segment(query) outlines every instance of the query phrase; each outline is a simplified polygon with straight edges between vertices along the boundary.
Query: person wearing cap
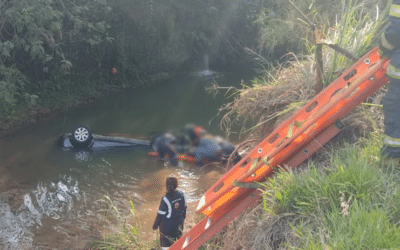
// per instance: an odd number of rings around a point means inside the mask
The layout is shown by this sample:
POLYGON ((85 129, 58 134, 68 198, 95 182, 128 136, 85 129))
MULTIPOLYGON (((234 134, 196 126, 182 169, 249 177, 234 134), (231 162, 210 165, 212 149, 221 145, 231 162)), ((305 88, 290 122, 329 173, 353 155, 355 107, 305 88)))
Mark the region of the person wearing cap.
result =
POLYGON ((171 176, 166 179, 166 195, 162 197, 157 215, 153 225, 153 230, 159 228, 160 236, 160 244, 162 249, 165 250, 169 247, 177 240, 182 236, 182 232, 184 227, 184 222, 186 217, 187 203, 185 195, 182 190, 177 190, 178 182, 177 178, 171 176))

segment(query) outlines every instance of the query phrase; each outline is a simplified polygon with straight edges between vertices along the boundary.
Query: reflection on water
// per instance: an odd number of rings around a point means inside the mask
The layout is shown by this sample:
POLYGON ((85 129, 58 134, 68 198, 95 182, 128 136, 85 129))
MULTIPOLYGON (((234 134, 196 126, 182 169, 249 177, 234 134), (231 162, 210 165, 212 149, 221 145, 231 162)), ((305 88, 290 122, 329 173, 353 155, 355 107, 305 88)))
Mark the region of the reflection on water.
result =
POLYGON ((191 75, 194 76, 203 78, 210 79, 210 80, 224 77, 224 73, 210 70, 209 69, 205 69, 207 70, 204 70, 192 73, 191 75))
MULTIPOLYGON (((165 179, 172 174, 178 177, 180 189, 186 193, 189 202, 188 219, 193 216, 197 201, 202 194, 220 176, 220 172, 195 167, 184 164, 176 168, 148 157, 146 151, 135 150, 130 152, 94 155, 75 152, 65 152, 56 147, 55 143, 61 133, 67 133, 78 124, 88 124, 95 133, 106 135, 113 133, 123 134, 127 137, 145 139, 147 134, 157 131, 176 130, 188 123, 199 124, 213 134, 223 134, 219 130, 217 120, 210 122, 225 101, 222 96, 218 99, 204 93, 205 84, 198 78, 183 77, 130 92, 123 92, 104 99, 97 106, 69 111, 61 117, 54 117, 52 124, 34 126, 12 137, 0 140, 0 249, 45 249, 83 249, 87 243, 107 232, 109 222, 104 210, 104 202, 99 201, 107 195, 122 215, 129 215, 132 200, 140 219, 140 231, 148 235, 153 240, 156 236, 151 227, 157 212, 160 200, 165 193, 165 179)), ((229 78, 225 76, 217 80, 220 86, 238 84, 243 77, 229 78)))
MULTIPOLYGON (((199 198, 208 186, 204 186, 204 176, 209 179, 202 169, 194 166, 183 164, 178 167, 173 167, 168 164, 149 158, 144 154, 135 157, 131 155, 124 157, 94 158, 86 162, 76 162, 75 157, 71 157, 69 168, 65 169, 57 178, 50 181, 38 181, 19 196, 21 200, 17 205, 9 203, 9 199, 0 199, 0 248, 5 249, 41 249, 45 246, 51 246, 54 250, 59 245, 73 249, 81 249, 92 237, 100 235, 107 225, 104 215, 104 203, 99 202, 105 195, 109 196, 115 206, 124 214, 128 214, 131 200, 137 210, 141 225, 139 230, 146 235, 155 237, 151 227, 156 215, 160 200, 165 193, 165 181, 168 176, 173 175, 178 177, 180 189, 184 191, 187 197, 189 206, 189 213, 194 214, 194 208, 199 198), (76 242, 70 240, 82 240, 82 245, 76 248, 76 242), (131 164, 128 158, 135 162, 136 168, 127 167, 131 164), (87 235, 84 239, 80 238, 81 235, 87 235)), ((213 184, 213 180, 206 185, 213 184)))

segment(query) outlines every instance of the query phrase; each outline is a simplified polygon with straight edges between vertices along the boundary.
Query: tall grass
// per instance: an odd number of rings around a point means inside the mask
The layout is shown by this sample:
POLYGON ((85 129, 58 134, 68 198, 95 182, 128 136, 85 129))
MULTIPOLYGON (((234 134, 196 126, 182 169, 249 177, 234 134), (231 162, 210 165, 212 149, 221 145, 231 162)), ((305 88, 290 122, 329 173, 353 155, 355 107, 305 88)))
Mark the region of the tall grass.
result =
MULTIPOLYGON (((326 36, 332 42, 350 51, 360 58, 374 46, 376 46, 386 20, 390 5, 389 2, 383 10, 379 9, 378 5, 373 9, 365 5, 365 1, 355 0, 342 0, 342 13, 338 18, 334 27, 327 27, 326 36)), ((336 76, 335 72, 339 71, 350 66, 353 62, 341 54, 335 51, 326 51, 331 60, 326 60, 328 66, 325 78, 325 82, 330 83, 336 76)))
POLYGON ((267 201, 277 214, 295 214, 287 221, 291 226, 292 232, 296 237, 296 241, 287 241, 281 244, 289 248, 302 249, 400 249, 400 232, 399 201, 400 169, 397 161, 381 158, 379 148, 379 140, 371 139, 365 147, 346 144, 343 148, 333 151, 329 166, 325 166, 315 163, 310 164, 307 169, 300 173, 286 172, 282 171, 278 173, 274 179, 274 187, 281 195, 278 200, 275 196, 267 201))
MULTIPOLYGON (((248 50, 260 65, 265 64, 258 78, 253 80, 251 86, 243 84, 244 88, 236 91, 235 100, 220 108, 220 112, 225 112, 220 124, 229 134, 233 123, 239 123, 243 127, 241 134, 257 137, 269 132, 315 96, 316 81, 315 60, 313 53, 316 46, 313 36, 305 35, 304 39, 296 42, 303 44, 308 48, 305 55, 295 55, 291 53, 287 54, 288 61, 272 69, 265 58, 253 51, 248 50)), ((325 23, 319 23, 323 28, 324 33, 322 37, 325 43, 337 45, 351 52, 357 57, 361 57, 369 50, 376 45, 379 37, 383 29, 389 8, 389 1, 384 5, 384 0, 375 3, 365 0, 343 0, 332 2, 319 2, 319 5, 326 5, 321 14, 317 12, 320 8, 316 8, 312 14, 316 16, 326 16, 327 6, 337 3, 336 9, 342 9, 338 13, 330 14, 330 18, 337 21, 333 23, 326 17, 317 20, 326 20, 325 23), (382 10, 377 6, 385 6, 382 10)), ((323 81, 325 85, 329 84, 355 62, 324 44, 323 49, 323 58, 324 64, 323 81)), ((274 22, 270 24, 263 22, 270 29, 277 29, 274 31, 284 33, 291 29, 282 24, 295 21, 291 16, 287 21, 275 17, 282 25, 278 25, 274 22)), ((300 8, 307 1, 295 1, 300 8)), ((300 31, 292 30, 293 36, 297 36, 300 31)), ((264 39, 268 39, 272 33, 267 35, 264 39)), ((265 29, 259 32, 264 33, 265 29)))
POLYGON ((101 239, 93 241, 85 247, 85 250, 115 250, 119 249, 130 250, 146 250, 155 249, 160 246, 158 241, 150 241, 142 234, 138 228, 139 223, 139 219, 132 201, 130 201, 131 208, 130 209, 130 214, 127 216, 123 216, 113 202, 109 196, 105 196, 99 201, 103 203, 108 207, 104 211, 104 215, 106 219, 110 224, 112 228, 113 233, 106 236, 101 239))

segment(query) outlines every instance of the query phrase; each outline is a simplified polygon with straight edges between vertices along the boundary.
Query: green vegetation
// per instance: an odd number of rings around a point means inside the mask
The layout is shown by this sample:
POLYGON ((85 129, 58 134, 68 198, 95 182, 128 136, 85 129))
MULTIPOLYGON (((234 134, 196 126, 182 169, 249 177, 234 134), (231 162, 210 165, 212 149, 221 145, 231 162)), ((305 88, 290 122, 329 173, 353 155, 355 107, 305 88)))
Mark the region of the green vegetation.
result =
MULTIPOLYGON (((263 25, 278 32, 291 30, 292 36, 299 35, 306 35, 302 39, 296 38, 298 46, 304 46, 303 54, 288 53, 286 61, 271 68, 271 62, 267 60, 258 51, 252 51, 252 54, 261 66, 260 75, 249 84, 243 84, 243 89, 239 89, 234 92, 235 100, 222 107, 220 111, 225 113, 220 124, 229 134, 234 124, 239 124, 241 128, 240 134, 249 137, 253 136, 257 138, 276 125, 283 121, 314 97, 316 93, 316 66, 314 53, 315 49, 315 38, 306 34, 310 29, 299 15, 295 12, 284 19, 277 16, 272 23, 278 22, 283 24, 300 25, 297 29, 300 33, 296 32, 290 26, 283 29, 278 26, 268 27, 268 18, 263 25), (284 94, 285 98, 281 98, 284 94)), ((358 57, 362 56, 372 48, 376 46, 386 20, 389 6, 388 1, 379 1, 379 4, 361 0, 335 1, 335 9, 339 8, 341 10, 333 13, 328 11, 332 6, 333 2, 321 2, 319 6, 311 1, 298 1, 300 7, 304 5, 311 7, 303 12, 309 20, 321 16, 315 21, 317 25, 323 27, 321 43, 323 47, 323 66, 322 79, 325 85, 333 81, 345 70, 355 62, 353 60, 333 49, 329 45, 334 45, 341 48, 358 57), (337 20, 332 25, 329 19, 337 20), (326 24, 318 20, 326 20, 326 24), (382 4, 383 8, 379 8, 382 4)), ((286 46, 290 49, 291 45, 284 44, 291 39, 277 36, 272 44, 286 46)), ((269 30, 260 27, 260 38, 269 39, 269 30)), ((293 6, 286 4, 281 6, 283 12, 293 10, 293 6)), ((260 16, 265 17, 262 11, 260 16)))
POLYGON ((103 239, 92 242, 85 247, 85 250, 112 250, 121 249, 144 250, 149 250, 159 246, 159 242, 154 242, 146 240, 145 237, 138 227, 139 221, 134 205, 132 201, 130 201, 131 208, 130 209, 130 213, 128 216, 124 216, 120 213, 118 209, 112 201, 110 197, 105 196, 99 201, 106 205, 106 208, 104 210, 106 221, 110 223, 113 233, 104 237, 103 239))
MULTIPOLYGON (((86 96, 107 85, 133 85, 144 77, 166 71, 185 70, 185 66, 202 62, 204 54, 212 55, 216 63, 226 66, 246 61, 245 51, 250 52, 261 66, 268 71, 234 94, 235 100, 221 109, 226 113, 221 123, 229 132, 233 123, 239 123, 246 135, 258 138, 310 100, 315 94, 314 52, 316 47, 312 29, 287 0, 252 1, 228 0, 195 1, 191 0, 121 0, 115 1, 93 0, 11 0, 0 4, 2 23, 0 27, 0 119, 14 117, 20 109, 34 106, 59 107, 71 100, 86 96), (288 61, 271 70, 271 57, 286 55, 288 61), (118 75, 111 74, 112 67, 117 67, 118 75)), ((396 188, 400 183, 398 162, 380 158, 381 111, 379 104, 382 94, 378 93, 344 122, 352 129, 364 134, 375 131, 369 139, 355 139, 357 144, 342 144, 328 149, 323 161, 311 163, 297 172, 280 172, 266 184, 264 201, 255 212, 244 215, 232 226, 211 241, 204 249, 235 249, 241 245, 246 249, 272 249, 280 247, 291 249, 371 249, 400 247, 400 196, 396 188), (361 124, 358 128, 354 120, 361 124)), ((388 0, 300 0, 292 1, 307 18, 321 28, 324 44, 336 44, 360 57, 374 45, 384 24, 388 5, 388 0)), ((106 215, 110 222, 117 222, 114 233, 88 245, 86 249, 150 249, 157 246, 158 242, 147 242, 138 228, 138 217, 133 205, 129 216, 122 216, 108 196, 103 201, 107 204, 106 215)), ((324 64, 323 81, 329 83, 351 64, 352 60, 323 44, 324 64)))
POLYGON ((255 44, 256 28, 251 25, 257 13, 257 9, 266 4, 255 1, 200 1, 152 0, 148 1, 130 0, 107 1, 102 0, 11 0, 0 4, 1 23, 0 34, 0 121, 17 116, 19 111, 34 106, 56 108, 63 106, 70 101, 91 95, 104 86, 111 85, 138 85, 149 76, 168 71, 171 75, 176 71, 189 69, 196 64, 203 64, 204 55, 208 54, 222 67, 235 62, 237 58, 245 58, 243 45, 255 44), (117 70, 117 74, 111 73, 114 66, 117 70))
POLYGON ((1 36, 0 47, 0 66, 2 70, 1 83, 1 94, 0 118, 13 116, 20 108, 32 106, 36 104, 43 106, 55 106, 61 100, 71 98, 70 94, 81 91, 86 88, 77 87, 82 83, 76 83, 73 76, 84 73, 89 73, 89 64, 91 71, 99 70, 99 66, 104 60, 104 56, 97 53, 107 49, 113 39, 106 34, 109 27, 100 17, 107 12, 107 5, 102 1, 59 1, 45 0, 31 1, 20 0, 16 1, 8 1, 1 4, 0 9, 2 20, 0 31, 1 36))
POLYGON ((284 219, 290 226, 295 236, 294 240, 282 242, 285 247, 297 249, 396 249, 400 247, 399 206, 399 195, 396 189, 400 183, 400 179, 398 162, 384 159, 380 155, 380 143, 375 139, 364 140, 364 145, 356 146, 348 144, 339 149, 330 150, 332 154, 330 162, 327 166, 317 163, 312 163, 301 173, 286 172, 281 171, 274 178, 273 186, 281 195, 268 199, 270 204, 277 215, 284 214, 292 214, 284 219))
MULTIPOLYGON (((279 171, 274 177, 265 183, 263 202, 254 209, 242 215, 221 235, 215 237, 207 249, 381 249, 400 249, 399 204, 398 187, 400 183, 399 162, 380 156, 382 125, 382 114, 380 102, 385 91, 379 91, 342 121, 348 126, 341 136, 318 152, 314 161, 309 161, 294 172, 279 171)), ((242 134, 249 138, 260 138, 310 100, 315 94, 315 71, 311 70, 314 64, 315 41, 310 28, 299 13, 286 0, 276 6, 287 10, 287 14, 282 18, 268 10, 259 18, 261 46, 272 45, 279 50, 279 45, 288 46, 299 46, 298 50, 304 49, 301 55, 290 54, 289 61, 279 65, 275 71, 263 70, 264 74, 242 89, 236 91, 236 99, 220 110, 226 112, 221 124, 229 131, 234 123, 239 122, 243 129, 242 134), (288 26, 281 31, 276 27, 288 26), (304 41, 303 46, 298 41, 304 41)), ((354 61, 327 46, 334 43, 360 57, 377 44, 377 38, 383 30, 390 1, 379 1, 375 2, 350 0, 336 1, 304 1, 294 2, 304 15, 322 28, 324 72, 324 82, 329 83, 351 65, 354 61), (329 15, 331 11, 338 16, 329 15)), ((266 61, 254 51, 255 56, 262 65, 266 61)))
MULTIPOLYGON (((263 202, 252 211, 242 215, 233 223, 207 243, 202 249, 279 249, 400 249, 400 199, 397 188, 400 183, 398 162, 380 156, 382 122, 380 100, 383 93, 379 93, 358 108, 347 118, 342 121, 350 128, 344 134, 352 134, 349 138, 340 137, 318 154, 317 158, 294 172, 279 171, 272 179, 265 183, 263 202)), ((311 70, 315 60, 312 54, 316 48, 310 27, 305 24, 303 17, 284 1, 269 1, 267 9, 261 9, 256 22, 259 28, 259 46, 257 51, 248 49, 264 69, 267 69, 264 51, 272 51, 279 54, 286 50, 303 52, 301 56, 288 56, 289 61, 279 65, 275 70, 263 70, 264 74, 242 89, 234 91, 235 100, 221 109, 227 112, 222 121, 222 125, 229 131, 233 123, 239 122, 248 137, 258 138, 272 127, 281 122, 315 95, 315 71, 311 70)), ((388 1, 379 1, 375 2, 358 0, 318 1, 304 0, 294 2, 300 11, 315 23, 322 27, 323 35, 324 82, 329 83, 354 62, 350 59, 327 46, 334 43, 360 57, 375 45, 383 26, 388 9, 388 1)), ((110 246, 125 246, 125 241, 133 249, 148 249, 148 245, 139 245, 131 230, 123 225, 123 231, 92 244, 92 249, 116 249, 110 246)))

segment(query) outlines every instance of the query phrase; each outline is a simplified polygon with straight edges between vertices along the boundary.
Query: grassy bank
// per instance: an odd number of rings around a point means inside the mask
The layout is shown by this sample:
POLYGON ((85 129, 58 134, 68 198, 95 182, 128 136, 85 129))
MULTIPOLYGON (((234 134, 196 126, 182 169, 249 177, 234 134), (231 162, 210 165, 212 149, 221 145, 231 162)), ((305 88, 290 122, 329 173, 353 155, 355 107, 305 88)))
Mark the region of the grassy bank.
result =
POLYGON ((220 238, 221 248, 212 246, 207 249, 400 249, 400 217, 399 200, 400 169, 398 161, 386 159, 380 155, 380 140, 376 138, 363 139, 358 145, 346 144, 338 148, 326 149, 329 157, 327 162, 311 162, 293 172, 280 171, 267 183, 268 189, 264 192, 263 201, 253 209, 239 217, 220 238))
MULTIPOLYGON (((346 128, 337 139, 324 148, 310 161, 294 172, 280 172, 265 183, 264 199, 254 208, 243 214, 205 245, 202 249, 322 249, 395 249, 400 247, 400 229, 398 225, 400 220, 399 195, 397 188, 400 183, 400 169, 397 161, 386 159, 380 156, 382 121, 381 100, 386 90, 382 88, 377 94, 373 95, 344 119, 346 128)), ((242 128, 241 135, 247 140, 261 140, 289 116, 308 102, 316 94, 314 46, 313 41, 305 41, 308 49, 303 55, 295 55, 291 53, 287 62, 279 65, 272 71, 263 71, 259 78, 234 91, 235 100, 220 109, 225 113, 221 125, 229 133, 238 123, 242 128)), ((323 29, 324 39, 349 51, 360 57, 375 45, 383 26, 387 9, 376 11, 371 1, 343 0, 337 19, 337 23, 332 24, 326 23, 323 29)), ((93 245, 91 249, 119 249, 113 247, 117 246, 129 249, 149 249, 158 243, 152 242, 143 244, 143 239, 131 237, 135 240, 125 241, 133 233, 124 226, 123 230, 93 245)), ((324 63, 323 80, 326 85, 340 75, 354 61, 324 45, 323 49, 324 63)), ((261 64, 263 58, 253 53, 261 64)))
MULTIPOLYGON (((314 158, 294 172, 280 172, 265 183, 263 201, 250 211, 243 214, 212 240, 204 249, 371 249, 400 249, 399 202, 398 186, 400 181, 399 161, 386 159, 380 155, 381 139, 383 128, 383 122, 381 101, 386 89, 382 88, 353 111, 343 121, 347 127, 338 138, 319 151, 314 158)), ((241 136, 247 140, 260 140, 288 117, 305 104, 316 94, 315 62, 313 41, 306 40, 309 51, 303 55, 290 54, 289 60, 285 63, 277 66, 274 71, 264 71, 260 77, 236 91, 234 101, 221 108, 221 112, 226 112, 221 124, 229 133, 234 124, 238 123, 242 126, 241 136)), ((336 25, 332 26, 327 25, 324 30, 324 39, 338 45, 360 57, 377 44, 376 39, 383 30, 388 5, 374 14, 367 5, 368 1, 350 1, 342 1, 342 12, 338 16, 336 25)), ((324 70, 322 74, 325 86, 340 75, 354 61, 324 45, 323 50, 324 70)))
POLYGON ((131 250, 144 250, 159 249, 159 240, 151 240, 141 231, 140 218, 136 211, 135 207, 132 201, 130 201, 130 205, 129 214, 122 215, 117 206, 115 206, 110 197, 104 196, 99 202, 103 203, 104 207, 102 215, 108 228, 109 233, 103 237, 88 244, 85 248, 85 250, 114 250, 118 249, 131 250))

